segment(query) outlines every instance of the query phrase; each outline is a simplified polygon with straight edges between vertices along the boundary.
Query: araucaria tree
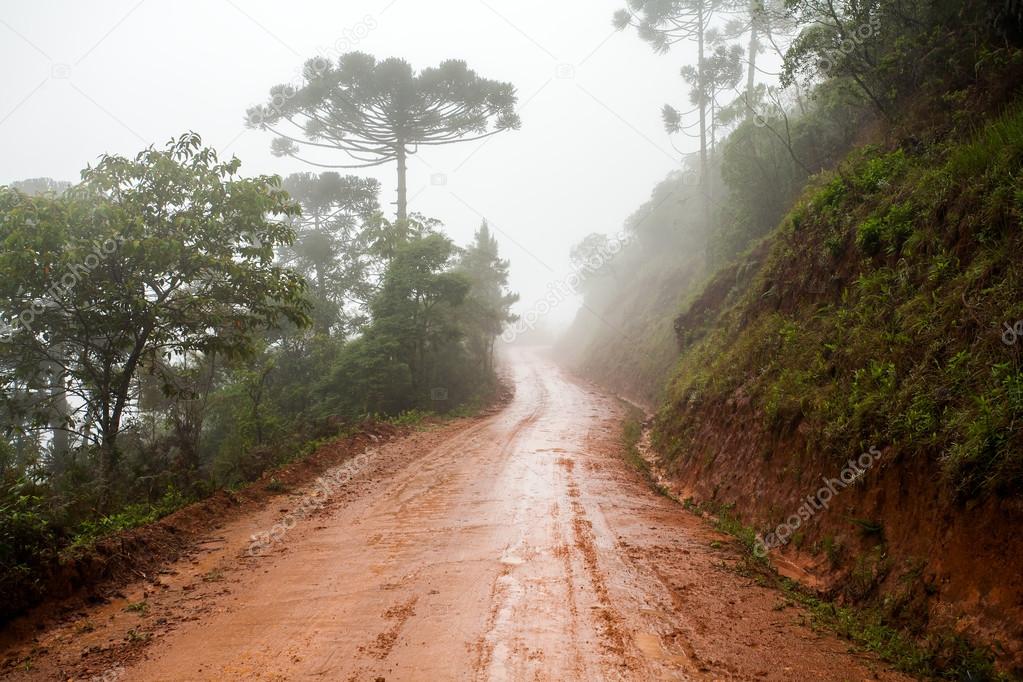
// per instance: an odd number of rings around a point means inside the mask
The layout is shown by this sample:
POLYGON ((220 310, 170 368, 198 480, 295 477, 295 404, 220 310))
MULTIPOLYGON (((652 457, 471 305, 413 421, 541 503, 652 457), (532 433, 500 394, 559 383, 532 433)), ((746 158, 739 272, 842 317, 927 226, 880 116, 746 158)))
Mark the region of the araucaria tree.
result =
POLYGON ((246 122, 250 127, 267 130, 277 136, 271 147, 276 155, 294 157, 316 166, 328 168, 357 168, 398 162, 397 224, 404 227, 408 219, 407 159, 421 148, 479 139, 521 126, 515 107, 517 97, 512 84, 482 78, 463 61, 451 60, 416 73, 406 61, 396 58, 379 61, 365 53, 355 52, 342 55, 335 64, 320 57, 305 62, 304 83, 299 87, 281 84, 271 89, 269 102, 249 109, 246 122), (338 150, 351 158, 349 163, 320 162, 305 155, 304 148, 338 150))
MULTIPOLYGON (((620 10, 614 15, 614 24, 620 31, 632 26, 636 28, 641 38, 650 44, 656 52, 665 53, 676 43, 684 41, 695 41, 697 46, 696 80, 700 83, 705 82, 704 71, 706 65, 707 32, 711 25, 715 14, 724 4, 724 0, 670 0, 666 1, 628 0, 628 8, 620 10)), ((705 96, 709 88, 697 84, 695 102, 699 115, 700 157, 700 171, 701 181, 704 185, 708 164, 708 109, 711 101, 705 96)), ((666 124, 670 130, 672 124, 666 108, 666 124)))
POLYGON ((284 178, 283 187, 301 205, 302 213, 290 219, 297 235, 292 245, 279 249, 278 254, 282 264, 302 275, 307 281, 314 305, 313 318, 316 330, 321 333, 336 333, 342 338, 357 332, 363 321, 365 310, 373 289, 371 278, 374 263, 369 251, 370 243, 365 227, 377 224, 379 184, 376 180, 349 175, 342 176, 335 172, 325 172, 321 174, 297 173, 284 178))

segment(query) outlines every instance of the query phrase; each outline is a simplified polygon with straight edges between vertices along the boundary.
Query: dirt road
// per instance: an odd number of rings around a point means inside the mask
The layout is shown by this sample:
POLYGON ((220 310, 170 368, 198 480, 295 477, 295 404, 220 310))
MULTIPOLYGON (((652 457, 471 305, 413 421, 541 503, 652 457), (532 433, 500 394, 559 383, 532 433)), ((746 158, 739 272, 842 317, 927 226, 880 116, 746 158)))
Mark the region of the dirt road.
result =
POLYGON ((218 529, 201 549, 159 577, 126 590, 122 599, 100 606, 35 638, 44 654, 37 665, 8 674, 16 679, 188 680, 600 680, 837 680, 900 679, 864 655, 851 653, 848 644, 805 627, 806 613, 733 570, 738 554, 708 524, 652 490, 620 457, 621 408, 613 399, 570 379, 540 354, 520 350, 511 366, 517 395, 501 412, 386 445, 362 458, 353 478, 319 494, 327 503, 308 516, 296 518, 295 509, 308 491, 294 491, 271 509, 218 529), (243 556, 251 536, 280 522, 291 528, 254 557, 243 556))

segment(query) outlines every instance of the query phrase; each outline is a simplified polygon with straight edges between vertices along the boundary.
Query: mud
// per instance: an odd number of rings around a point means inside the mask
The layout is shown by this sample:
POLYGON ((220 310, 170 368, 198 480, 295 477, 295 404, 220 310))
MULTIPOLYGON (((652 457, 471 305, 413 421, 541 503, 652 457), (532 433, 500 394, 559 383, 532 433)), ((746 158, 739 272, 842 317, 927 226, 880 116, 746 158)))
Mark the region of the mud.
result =
POLYGON ((125 586, 121 598, 85 609, 8 647, 30 661, 4 670, 6 679, 203 680, 793 680, 902 680, 866 655, 851 652, 847 643, 807 627, 807 614, 734 570, 740 558, 727 538, 652 489, 621 457, 621 406, 616 400, 572 379, 539 354, 523 349, 511 358, 516 397, 500 412, 400 438, 373 450, 353 476, 328 489, 308 487, 212 531, 197 551, 165 567, 156 579, 125 586), (249 551, 250 537, 289 519, 288 530, 255 554, 249 551), (296 520, 293 511, 310 495, 324 496, 314 511, 296 520))

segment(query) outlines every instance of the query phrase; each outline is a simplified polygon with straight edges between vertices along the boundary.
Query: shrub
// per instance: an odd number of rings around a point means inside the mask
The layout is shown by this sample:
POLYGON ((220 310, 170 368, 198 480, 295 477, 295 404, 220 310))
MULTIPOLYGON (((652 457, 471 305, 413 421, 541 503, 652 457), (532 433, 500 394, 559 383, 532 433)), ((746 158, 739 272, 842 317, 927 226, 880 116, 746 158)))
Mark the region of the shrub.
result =
POLYGON ((48 511, 44 506, 42 498, 29 491, 30 485, 23 481, 5 487, 0 495, 0 597, 15 610, 34 600, 40 593, 48 574, 46 567, 57 551, 57 533, 49 524, 48 511))

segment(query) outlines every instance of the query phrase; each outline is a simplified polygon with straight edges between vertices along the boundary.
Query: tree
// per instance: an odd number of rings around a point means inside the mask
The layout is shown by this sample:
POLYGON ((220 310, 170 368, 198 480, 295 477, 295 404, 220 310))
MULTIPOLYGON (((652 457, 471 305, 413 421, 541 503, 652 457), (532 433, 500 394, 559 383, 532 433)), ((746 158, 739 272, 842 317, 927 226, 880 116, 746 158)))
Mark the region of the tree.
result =
POLYGON ((279 250, 281 262, 302 274, 309 285, 315 305, 314 318, 318 332, 328 333, 334 328, 342 338, 358 330, 361 323, 365 306, 370 298, 372 287, 369 277, 371 265, 368 227, 379 221, 379 184, 376 180, 331 172, 319 174, 299 173, 288 176, 282 185, 302 207, 302 214, 292 218, 292 225, 296 232, 296 242, 279 250))
MULTIPOLYGON (((792 84, 800 73, 808 76, 820 74, 828 78, 848 77, 873 104, 879 113, 889 118, 891 102, 887 94, 871 82, 878 74, 885 46, 879 35, 883 16, 893 11, 901 16, 902 9, 886 8, 881 0, 872 0, 865 2, 838 2, 834 0, 789 0, 789 6, 804 27, 786 54, 782 79, 784 85, 792 84)), ((908 2, 906 10, 912 12, 918 8, 908 2)))
POLYGON ((132 159, 104 155, 95 167, 84 170, 82 184, 60 197, 29 197, 17 193, 4 203, 0 239, 6 246, 0 254, 0 296, 21 311, 9 342, 2 347, 5 396, 30 394, 20 410, 47 415, 48 379, 39 374, 43 361, 57 363, 68 380, 67 392, 79 406, 66 425, 80 440, 100 445, 100 481, 109 485, 118 458, 117 440, 138 393, 137 374, 144 370, 160 377, 165 390, 172 391, 176 360, 193 353, 241 356, 252 351, 253 332, 286 321, 303 326, 307 321, 303 282, 299 276, 274 264, 274 247, 289 244, 294 234, 285 219, 298 213, 276 177, 238 178, 239 160, 223 162, 193 134, 186 134, 160 151, 151 147, 132 159))
POLYGON ((456 271, 464 276, 470 285, 464 306, 463 317, 470 352, 475 358, 480 374, 492 373, 494 344, 506 324, 515 321, 516 317, 510 312, 511 307, 520 297, 507 291, 509 272, 509 262, 500 258, 497 241, 485 220, 476 232, 474 241, 462 254, 456 271))
MULTIPOLYGON (((717 135, 717 96, 720 91, 735 88, 742 76, 742 48, 737 45, 726 46, 720 43, 701 64, 695 67, 688 65, 681 68, 681 76, 691 86, 690 101, 695 104, 705 102, 710 104, 710 152, 715 152, 717 135)), ((663 113, 666 128, 669 133, 679 132, 682 128, 682 115, 669 105, 665 105, 663 113)))
POLYGON ((725 25, 721 34, 724 39, 737 40, 748 35, 745 53, 746 79, 745 87, 738 100, 730 105, 731 110, 727 115, 731 122, 743 119, 753 121, 757 115, 756 105, 761 103, 756 94, 764 88, 757 83, 758 73, 764 73, 757 65, 759 55, 768 45, 780 58, 784 58, 787 44, 796 28, 795 21, 785 4, 785 0, 735 0, 727 7, 732 17, 725 25))
POLYGON ((388 265, 381 289, 372 305, 373 323, 366 333, 367 341, 397 358, 407 367, 412 400, 422 400, 433 376, 433 360, 462 336, 453 309, 461 306, 471 286, 464 275, 452 272, 448 268, 455 253, 455 245, 446 237, 436 233, 427 233, 402 244, 388 265))
MULTIPOLYGON (((59 363, 49 361, 45 361, 40 371, 49 378, 50 404, 50 414, 49 419, 51 430, 49 445, 49 468, 52 473, 62 473, 66 466, 70 447, 69 435, 65 428, 71 409, 64 386, 66 378, 59 369, 59 363)), ((38 177, 12 182, 9 188, 30 196, 58 196, 70 189, 72 183, 53 179, 48 177, 38 177)), ((62 353, 61 348, 55 348, 51 351, 59 357, 62 353)))
POLYGON ((379 62, 372 56, 358 51, 342 55, 335 65, 323 58, 306 61, 302 87, 279 85, 271 89, 269 103, 248 109, 247 123, 250 127, 267 130, 276 135, 271 148, 276 155, 291 156, 323 168, 360 168, 398 162, 397 224, 400 229, 408 219, 407 158, 421 148, 479 139, 521 126, 514 108, 517 98, 512 84, 482 78, 463 61, 450 60, 416 73, 406 61, 394 57, 379 62), (320 163, 299 156, 302 147, 342 151, 355 161, 351 164, 320 163))
POLYGON ((66 191, 71 187, 72 183, 65 181, 61 181, 46 177, 40 177, 11 182, 10 188, 31 196, 48 195, 60 195, 66 191))
POLYGON ((580 286, 585 290, 592 286, 594 279, 609 275, 617 277, 617 273, 611 261, 613 256, 620 250, 621 245, 611 240, 605 233, 591 233, 571 247, 569 255, 570 261, 576 271, 581 274, 580 286))
MULTIPOLYGON (((628 0, 628 8, 620 10, 614 15, 614 24, 620 31, 632 25, 636 28, 641 39, 649 43, 657 53, 666 53, 675 43, 695 40, 697 44, 697 81, 704 82, 702 70, 706 64, 706 34, 712 23, 715 14, 722 6, 725 0, 628 0)), ((703 95, 705 88, 700 88, 701 97, 695 103, 699 112, 700 168, 701 183, 705 183, 704 177, 708 168, 707 117, 709 102, 703 95)), ((666 125, 671 126, 669 110, 665 108, 666 125)))

